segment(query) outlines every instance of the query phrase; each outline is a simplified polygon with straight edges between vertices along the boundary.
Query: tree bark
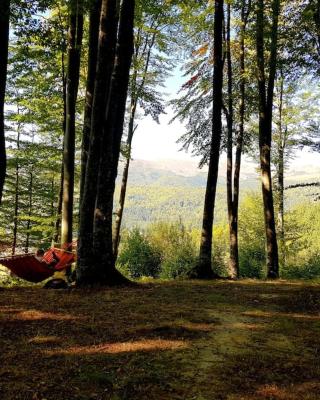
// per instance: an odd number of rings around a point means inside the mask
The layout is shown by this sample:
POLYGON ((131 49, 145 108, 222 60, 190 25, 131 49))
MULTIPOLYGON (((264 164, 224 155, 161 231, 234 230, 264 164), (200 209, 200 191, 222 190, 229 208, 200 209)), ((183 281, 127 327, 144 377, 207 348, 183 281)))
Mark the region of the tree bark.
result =
POLYGON ((101 6, 101 0, 94 0, 91 5, 89 25, 89 41, 88 64, 86 87, 84 118, 83 133, 82 137, 81 160, 80 192, 80 203, 81 203, 83 195, 87 162, 90 143, 91 119, 94 93, 94 89, 98 52, 99 25, 101 6))
POLYGON ((283 126, 283 101, 284 81, 282 73, 280 74, 279 113, 278 127, 277 160, 277 183, 276 187, 278 200, 278 223, 279 245, 279 249, 281 264, 284 265, 285 263, 285 242, 284 219, 284 156, 286 141, 286 134, 285 130, 283 126))
MULTIPOLYGON (((228 132, 230 137, 228 141, 228 160, 231 160, 231 168, 228 166, 229 174, 227 182, 232 188, 232 167, 234 168, 233 177, 233 188, 228 190, 228 196, 233 199, 228 201, 229 224, 230 240, 230 248, 229 271, 230 278, 235 278, 239 277, 239 261, 238 238, 238 215, 239 201, 240 179, 241 161, 243 148, 245 115, 245 86, 246 82, 245 77, 245 35, 248 18, 251 10, 251 0, 247 1, 243 0, 241 10, 240 45, 240 83, 239 87, 240 91, 239 114, 239 129, 236 141, 236 148, 234 166, 232 164, 232 138, 231 133, 233 126, 233 121, 229 122, 228 132)), ((231 53, 229 49, 227 54, 231 54, 228 57, 229 85, 229 99, 232 99, 232 72, 231 53)), ((228 48, 230 48, 230 13, 228 16, 228 48)), ((232 102, 229 101, 229 115, 233 116, 232 107, 232 102)))
POLYGON ((30 173, 29 188, 28 193, 29 199, 28 210, 28 214, 29 218, 27 221, 27 229, 25 247, 25 253, 28 253, 29 249, 30 234, 31 220, 33 204, 33 174, 31 171, 30 173))
POLYGON ((262 192, 264 207, 265 226, 266 236, 267 270, 267 277, 271 279, 275 279, 279 277, 278 253, 278 249, 275 225, 274 207, 272 187, 271 168, 271 148, 272 126, 272 110, 275 78, 277 63, 277 48, 278 26, 279 9, 280 7, 279 0, 274 0, 272 5, 273 17, 270 50, 269 73, 268 83, 266 82, 265 71, 264 46, 264 0, 259 0, 257 4, 257 32, 256 36, 257 54, 258 78, 259 102, 259 138, 260 160, 262 183, 262 192))
POLYGON ((127 154, 123 171, 120 192, 119 201, 119 205, 115 214, 115 224, 113 236, 113 250, 114 258, 117 259, 119 243, 120 243, 120 232, 123 214, 126 194, 127 185, 131 156, 131 152, 132 142, 134 131, 134 123, 136 107, 136 102, 132 100, 131 107, 130 118, 129 120, 128 135, 126 143, 127 147, 127 154))
POLYGON ((228 210, 229 232, 229 246, 230 252, 228 273, 230 278, 234 279, 238 277, 238 264, 237 231, 235 225, 236 221, 234 213, 233 188, 232 180, 233 170, 233 117, 234 113, 233 108, 233 76, 232 65, 231 44, 230 40, 231 30, 230 21, 231 23, 231 7, 228 3, 227 10, 227 35, 226 42, 227 64, 228 88, 228 104, 227 127, 228 131, 227 142, 227 202, 228 210))
POLYGON ((1 205, 3 189, 6 175, 6 155, 5 138, 4 115, 4 110, 5 96, 7 73, 8 54, 9 36, 9 28, 10 6, 10 0, 1 0, 0 11, 0 203, 1 205))
POLYGON ((64 170, 63 177, 63 191, 62 214, 61 237, 61 244, 72 243, 73 209, 74 179, 75 140, 75 126, 76 104, 79 81, 81 48, 83 32, 83 9, 82 0, 70 0, 70 12, 68 38, 68 60, 66 108, 66 127, 64 136, 63 157, 63 166, 64 170))
MULTIPOLYGON (((20 189, 19 185, 20 175, 19 156, 20 156, 19 152, 20 148, 20 134, 21 128, 20 123, 18 123, 17 130, 17 159, 15 169, 15 196, 14 203, 13 232, 12 255, 15 255, 17 242, 18 225, 19 205, 19 195, 20 189)), ((18 116, 19 114, 19 107, 18 109, 18 116)))
POLYGON ((98 48, 98 55, 94 91, 91 120, 90 140, 89 151, 86 165, 85 182, 83 183, 83 194, 80 206, 80 217, 78 245, 77 285, 88 285, 99 282, 99 277, 96 273, 95 263, 95 256, 93 250, 93 232, 95 208, 97 193, 98 174, 102 144, 103 129, 107 111, 107 105, 110 88, 111 76, 114 64, 114 59, 117 36, 118 21, 117 0, 102 0, 100 18, 98 48))
POLYGON ((135 2, 132 0, 124 0, 121 7, 118 39, 114 70, 111 83, 110 100, 107 117, 105 123, 98 182, 97 198, 94 225, 94 250, 98 263, 100 275, 100 282, 109 285, 125 283, 125 278, 116 270, 112 242, 112 225, 113 203, 115 184, 120 153, 120 149, 129 80, 129 75, 133 51, 133 30, 135 2))
POLYGON ((222 124, 221 118, 222 110, 222 97, 223 75, 223 57, 222 53, 224 4, 224 0, 215 0, 214 31, 214 69, 213 86, 214 90, 213 101, 212 136, 206 189, 205 198, 202 227, 201 240, 198 265, 191 274, 191 277, 202 279, 214 278, 215 274, 213 273, 211 264, 212 250, 212 232, 214 216, 214 211, 218 173, 222 124))

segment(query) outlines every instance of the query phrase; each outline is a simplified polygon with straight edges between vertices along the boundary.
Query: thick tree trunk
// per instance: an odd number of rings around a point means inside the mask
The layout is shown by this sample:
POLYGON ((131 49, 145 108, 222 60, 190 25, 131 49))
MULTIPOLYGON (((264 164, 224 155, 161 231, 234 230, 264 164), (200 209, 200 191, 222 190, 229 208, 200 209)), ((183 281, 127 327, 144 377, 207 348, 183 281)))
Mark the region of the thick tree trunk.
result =
POLYGON ((81 48, 83 31, 83 9, 82 0, 70 0, 70 12, 68 38, 68 60, 67 83, 66 110, 66 127, 64 136, 63 157, 63 168, 64 168, 62 213, 61 242, 63 244, 72 242, 73 210, 74 176, 75 142, 75 126, 76 104, 79 81, 81 48))
POLYGON ((90 142, 91 119, 94 93, 94 89, 98 52, 99 25, 101 6, 101 0, 94 0, 91 5, 89 27, 89 42, 88 65, 86 88, 83 133, 82 137, 81 160, 80 194, 80 203, 81 203, 83 195, 87 162, 90 142))
POLYGON ((117 0, 102 0, 101 7, 99 31, 98 54, 91 119, 91 127, 89 151, 86 166, 85 181, 83 187, 83 191, 82 200, 80 206, 80 219, 78 245, 77 285, 85 285, 96 284, 99 280, 99 276, 96 272, 96 266, 95 257, 93 251, 93 232, 95 208, 97 192, 98 174, 102 144, 103 129, 107 111, 107 105, 110 88, 111 76, 113 68, 117 34, 118 23, 117 0))
POLYGON ((279 5, 279 0, 273 0, 273 22, 271 38, 271 48, 268 86, 266 90, 264 50, 264 0, 259 0, 257 4, 257 54, 258 76, 259 100, 259 138, 260 160, 262 183, 262 191, 264 207, 266 238, 267 266, 267 274, 268 278, 273 279, 278 278, 279 274, 277 236, 276 235, 271 171, 271 148, 272 126, 272 110, 277 59, 277 45, 278 27, 279 5))
POLYGON ((2 196, 6 173, 6 153, 5 140, 4 117, 4 111, 5 93, 7 74, 8 53, 9 35, 9 27, 10 5, 10 0, 1 0, 0 7, 0 205, 2 200, 2 196))
POLYGON ((118 39, 114 70, 111 83, 110 100, 107 118, 105 123, 99 175, 94 228, 94 251, 100 267, 101 277, 101 282, 105 284, 111 285, 125 282, 125 278, 116 270, 112 242, 112 225, 113 203, 115 184, 120 153, 120 149, 129 80, 129 75, 133 51, 133 31, 135 2, 132 0, 123 0, 120 15, 119 35, 118 39))
POLYGON ((224 0, 215 0, 214 33, 214 69, 213 86, 214 90, 213 103, 212 136, 208 172, 203 218, 199 258, 198 265, 191 274, 191 277, 202 279, 214 278, 215 276, 212 270, 211 262, 212 252, 212 233, 217 182, 219 161, 222 124, 221 118, 222 102, 223 70, 223 58, 222 54, 224 3, 224 0))

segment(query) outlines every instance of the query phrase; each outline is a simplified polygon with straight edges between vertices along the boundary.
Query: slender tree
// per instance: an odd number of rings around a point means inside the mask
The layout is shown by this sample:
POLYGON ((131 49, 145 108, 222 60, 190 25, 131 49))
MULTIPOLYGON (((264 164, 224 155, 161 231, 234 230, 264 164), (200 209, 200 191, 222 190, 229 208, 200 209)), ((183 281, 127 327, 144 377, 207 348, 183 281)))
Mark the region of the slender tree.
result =
POLYGON ((9 34, 10 1, 11 0, 2 0, 0 6, 0 204, 1 204, 3 188, 6 174, 6 155, 5 140, 4 117, 4 109, 5 93, 7 73, 8 54, 9 34))
POLYGON ((68 37, 68 63, 66 93, 66 123, 64 136, 63 155, 63 190, 62 213, 61 240, 62 244, 72 242, 73 209, 74 177, 75 141, 75 126, 76 104, 79 81, 81 48, 83 32, 83 7, 82 0, 70 0, 70 11, 68 37))
POLYGON ((202 279, 212 278, 215 276, 212 270, 211 262, 212 252, 212 234, 216 189, 217 182, 220 151, 220 147, 222 128, 222 98, 223 76, 223 31, 224 9, 224 0, 215 0, 214 31, 214 67, 213 86, 214 90, 213 101, 212 134, 206 191, 202 226, 200 250, 198 264, 191 276, 202 279))
POLYGON ((245 36, 248 19, 251 9, 251 1, 242 0, 241 9, 241 17, 239 37, 240 53, 240 68, 239 97, 239 125, 236 140, 236 144, 235 159, 233 164, 233 132, 234 128, 233 123, 233 81, 230 36, 231 31, 230 22, 230 4, 228 4, 227 35, 227 54, 228 76, 228 109, 227 118, 228 128, 227 151, 227 197, 229 225, 230 247, 229 270, 230 277, 235 278, 239 276, 239 261, 238 238, 238 216, 239 200, 240 178, 241 160, 243 149, 244 136, 246 88, 245 65, 245 36))
POLYGON ((273 100, 275 79, 277 67, 278 20, 279 18, 280 4, 280 0, 273 0, 272 5, 272 21, 270 45, 269 74, 268 79, 266 78, 265 63, 265 34, 264 30, 265 18, 265 11, 264 0, 258 0, 256 10, 256 38, 257 60, 258 84, 259 106, 259 138, 260 160, 262 184, 262 192, 264 208, 266 239, 267 265, 267 277, 273 279, 278 278, 279 274, 278 255, 278 249, 275 222, 271 172, 271 153, 272 131, 273 100))

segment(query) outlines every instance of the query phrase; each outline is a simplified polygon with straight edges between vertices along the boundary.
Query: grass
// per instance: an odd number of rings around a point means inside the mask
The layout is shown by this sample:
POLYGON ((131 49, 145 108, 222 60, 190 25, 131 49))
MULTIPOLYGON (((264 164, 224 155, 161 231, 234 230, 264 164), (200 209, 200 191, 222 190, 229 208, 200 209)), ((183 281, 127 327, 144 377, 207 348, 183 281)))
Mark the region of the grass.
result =
POLYGON ((4 289, 0 291, 0 399, 5 400, 17 399, 44 400, 135 399, 242 400, 264 399, 285 400, 315 400, 320 398, 320 286, 315 284, 280 282, 203 282, 157 282, 134 288, 122 289, 55 291, 29 287, 4 289))

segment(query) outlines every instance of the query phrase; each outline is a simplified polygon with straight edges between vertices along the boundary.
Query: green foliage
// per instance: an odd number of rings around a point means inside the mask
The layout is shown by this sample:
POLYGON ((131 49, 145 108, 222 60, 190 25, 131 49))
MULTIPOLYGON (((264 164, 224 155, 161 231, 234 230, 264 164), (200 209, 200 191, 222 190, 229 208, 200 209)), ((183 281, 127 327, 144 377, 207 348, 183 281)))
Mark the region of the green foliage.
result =
POLYGON ((260 193, 252 192, 246 196, 240 205, 239 214, 239 263, 240 277, 257 278, 262 278, 265 274, 265 242, 264 221, 262 200, 260 193))
POLYGON ((119 269, 131 277, 136 278, 144 276, 155 277, 159 276, 164 279, 174 279, 180 277, 186 276, 188 272, 193 267, 196 260, 196 254, 197 248, 195 240, 191 232, 186 230, 184 226, 180 223, 170 223, 161 222, 150 226, 144 234, 136 227, 124 235, 123 242, 120 248, 120 254, 118 258, 119 269))
POLYGON ((169 223, 162 222, 150 226, 148 233, 151 243, 160 251, 162 260, 161 267, 161 277, 165 279, 174 279, 180 277, 186 276, 188 272, 192 269, 196 260, 196 245, 190 232, 186 230, 185 226, 181 222, 168 224, 169 223))
POLYGON ((159 252, 149 241, 146 235, 140 232, 139 228, 136 228, 129 232, 125 240, 118 258, 118 262, 120 269, 132 278, 139 278, 144 276, 156 278, 159 275, 161 259, 159 252))

